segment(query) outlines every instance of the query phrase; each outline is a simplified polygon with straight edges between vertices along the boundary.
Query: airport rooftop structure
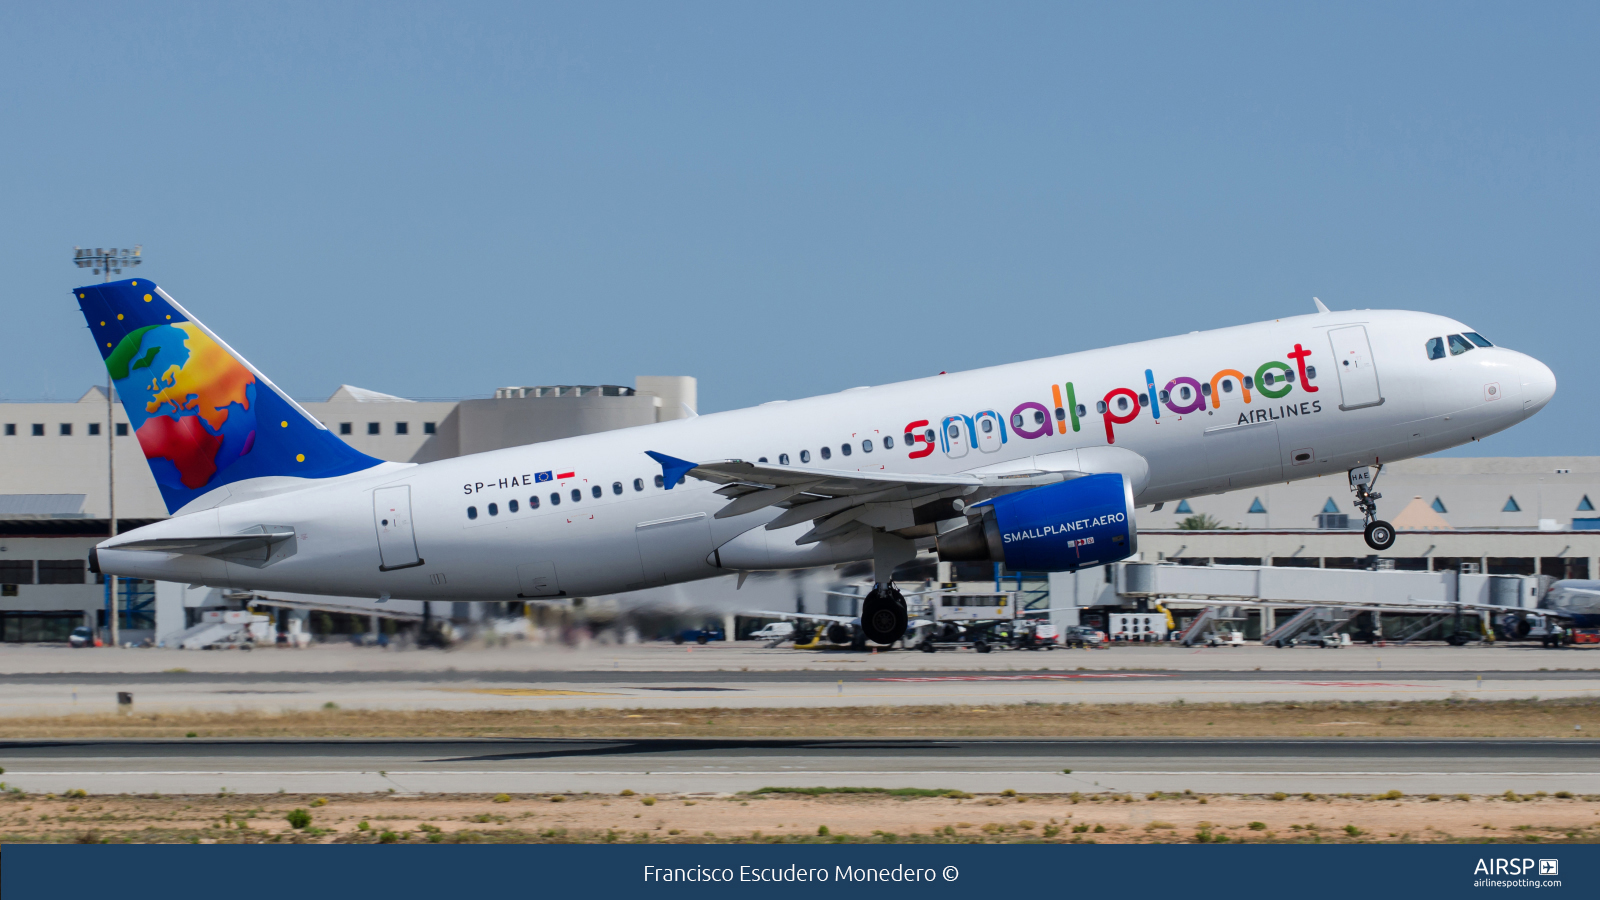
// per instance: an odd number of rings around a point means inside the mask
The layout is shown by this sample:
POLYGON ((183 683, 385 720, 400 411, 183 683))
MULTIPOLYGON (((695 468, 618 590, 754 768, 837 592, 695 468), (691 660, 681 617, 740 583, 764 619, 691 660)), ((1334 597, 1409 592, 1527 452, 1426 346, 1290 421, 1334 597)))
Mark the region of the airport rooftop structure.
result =
MULTIPOLYGON (((343 384, 326 401, 301 402, 301 406, 356 450, 384 460, 421 463, 502 448, 688 417, 697 407, 697 380, 686 376, 638 376, 634 387, 611 385, 567 385, 500 388, 491 399, 411 400, 343 384)), ((75 402, 0 402, 0 518, 105 519, 108 515, 106 408, 105 388, 95 385, 75 402)), ((168 516, 137 439, 128 432, 128 421, 120 403, 115 405, 117 518, 144 521, 168 516)))

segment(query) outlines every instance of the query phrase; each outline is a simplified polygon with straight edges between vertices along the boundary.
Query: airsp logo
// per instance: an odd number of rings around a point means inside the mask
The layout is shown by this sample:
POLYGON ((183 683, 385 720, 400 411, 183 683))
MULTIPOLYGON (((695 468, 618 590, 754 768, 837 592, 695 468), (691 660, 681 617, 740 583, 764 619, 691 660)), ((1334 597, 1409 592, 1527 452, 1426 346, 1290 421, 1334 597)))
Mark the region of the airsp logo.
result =
MULTIPOLYGON (((1535 860, 1530 858, 1489 858, 1479 859, 1473 874, 1521 876, 1531 874, 1534 870, 1535 860)), ((1539 859, 1538 864, 1538 874, 1542 876, 1558 875, 1558 859, 1539 859)))

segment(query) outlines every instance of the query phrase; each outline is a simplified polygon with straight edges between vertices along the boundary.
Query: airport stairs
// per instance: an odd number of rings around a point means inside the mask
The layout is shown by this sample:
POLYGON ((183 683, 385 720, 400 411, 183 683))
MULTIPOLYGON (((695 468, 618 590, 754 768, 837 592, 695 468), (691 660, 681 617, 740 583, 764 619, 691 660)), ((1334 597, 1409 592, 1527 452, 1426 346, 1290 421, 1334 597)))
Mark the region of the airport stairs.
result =
POLYGON ((1421 617, 1407 625, 1410 626, 1393 640, 1398 645, 1406 645, 1413 641, 1420 640, 1428 636, 1447 623, 1451 623, 1457 614, 1453 611, 1448 613, 1442 613, 1421 617))
POLYGON ((1191 619, 1179 633, 1178 640, 1185 646, 1190 646, 1203 638, 1209 627, 1219 619, 1219 607, 1205 607, 1199 614, 1191 619))
POLYGON ((1300 642, 1309 642, 1336 633, 1338 629, 1346 625, 1360 614, 1361 610, 1343 609, 1334 607, 1317 606, 1306 608, 1262 638, 1262 643, 1268 646, 1285 647, 1300 642))
POLYGON ((202 649, 232 636, 248 626, 238 623, 207 622, 199 624, 179 633, 168 640, 168 646, 187 650, 202 649))

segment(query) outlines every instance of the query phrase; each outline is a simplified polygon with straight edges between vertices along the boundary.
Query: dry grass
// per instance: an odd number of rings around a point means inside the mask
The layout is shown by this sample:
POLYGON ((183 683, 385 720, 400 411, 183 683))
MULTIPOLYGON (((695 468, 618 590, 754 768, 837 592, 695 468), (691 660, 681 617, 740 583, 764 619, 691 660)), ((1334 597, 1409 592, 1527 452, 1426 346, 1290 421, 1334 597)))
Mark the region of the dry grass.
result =
POLYGON ((484 710, 377 710, 339 709, 281 712, 178 712, 21 717, 0 719, 0 738, 148 738, 315 737, 1172 737, 1582 737, 1600 734, 1600 699, 1551 700, 1259 703, 1082 705, 1037 703, 982 706, 951 705, 768 709, 583 709, 558 711, 484 710))
POLYGON ((1520 797, 1425 798, 1421 797, 1284 797, 1176 794, 1154 795, 990 795, 947 797, 894 797, 889 792, 820 794, 661 795, 647 807, 638 796, 612 795, 428 795, 423 797, 363 795, 301 796, 12 796, 0 801, 0 843, 601 843, 1017 843, 1234 843, 1592 843, 1600 840, 1596 798, 1520 797), (308 828, 294 829, 288 820, 295 809, 309 813, 308 828))

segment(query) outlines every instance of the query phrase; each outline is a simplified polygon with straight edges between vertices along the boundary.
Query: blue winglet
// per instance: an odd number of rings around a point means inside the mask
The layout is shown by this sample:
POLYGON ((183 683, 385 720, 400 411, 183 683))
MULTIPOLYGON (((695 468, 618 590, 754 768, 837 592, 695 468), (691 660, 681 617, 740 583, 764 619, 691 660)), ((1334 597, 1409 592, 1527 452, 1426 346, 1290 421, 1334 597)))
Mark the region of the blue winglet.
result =
POLYGON ((663 480, 665 489, 670 490, 683 479, 686 474, 699 464, 653 451, 646 451, 647 455, 662 465, 663 469, 663 480))

